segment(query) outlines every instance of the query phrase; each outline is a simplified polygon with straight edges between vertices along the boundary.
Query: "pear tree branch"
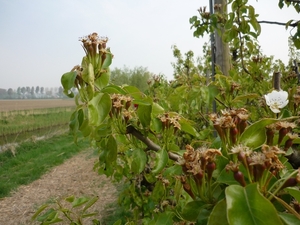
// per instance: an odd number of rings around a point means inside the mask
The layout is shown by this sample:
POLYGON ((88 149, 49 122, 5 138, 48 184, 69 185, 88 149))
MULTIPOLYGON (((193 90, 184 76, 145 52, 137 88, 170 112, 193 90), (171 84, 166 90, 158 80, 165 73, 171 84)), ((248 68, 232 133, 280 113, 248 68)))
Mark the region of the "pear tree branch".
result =
MULTIPOLYGON (((128 126, 127 129, 127 134, 130 134, 137 138, 139 140, 143 142, 147 146, 149 150, 157 151, 161 150, 161 147, 148 138, 144 136, 143 135, 143 134, 132 126, 128 126)), ((174 161, 178 161, 179 157, 180 156, 171 152, 168 152, 169 159, 170 159, 174 161)))

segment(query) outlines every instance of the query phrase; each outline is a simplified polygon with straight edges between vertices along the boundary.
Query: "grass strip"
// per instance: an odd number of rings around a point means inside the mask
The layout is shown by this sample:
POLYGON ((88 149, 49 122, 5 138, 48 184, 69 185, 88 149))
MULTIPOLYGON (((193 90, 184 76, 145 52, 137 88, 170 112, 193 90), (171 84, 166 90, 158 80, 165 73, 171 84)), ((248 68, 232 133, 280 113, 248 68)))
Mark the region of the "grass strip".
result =
POLYGON ((63 135, 51 137, 52 138, 35 143, 29 142, 22 143, 16 150, 16 157, 13 156, 11 152, 8 151, 0 154, 0 198, 8 196, 12 190, 17 189, 21 185, 26 185, 38 179, 53 167, 62 164, 67 159, 85 149, 89 146, 88 140, 82 141, 78 141, 78 146, 74 142, 73 136, 69 134, 61 134, 63 135))
POLYGON ((73 107, 66 107, 64 108, 52 108, 29 110, 25 110, 4 112, 0 112, 0 137, 13 134, 18 134, 18 133, 31 131, 47 127, 55 126, 68 123, 71 115, 73 111, 73 107))

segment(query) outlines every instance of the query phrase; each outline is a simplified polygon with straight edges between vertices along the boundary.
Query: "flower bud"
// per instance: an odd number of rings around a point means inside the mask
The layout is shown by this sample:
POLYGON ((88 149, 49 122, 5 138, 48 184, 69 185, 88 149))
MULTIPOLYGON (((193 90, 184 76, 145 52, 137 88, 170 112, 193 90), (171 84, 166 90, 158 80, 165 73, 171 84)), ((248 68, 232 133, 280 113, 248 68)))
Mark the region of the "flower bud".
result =
POLYGON ((237 181, 244 187, 246 186, 246 184, 243 173, 240 171, 236 171, 238 172, 234 172, 234 179, 237 181))
POLYGON ((297 183, 298 183, 296 178, 292 177, 288 179, 287 179, 283 185, 282 185, 281 189, 283 189, 287 187, 292 187, 297 185, 297 183))
POLYGON ((208 180, 210 181, 212 177, 213 172, 216 168, 216 163, 214 162, 208 162, 206 166, 207 176, 208 180))
POLYGON ((267 136, 267 143, 266 141, 267 145, 272 146, 273 145, 274 131, 273 129, 267 128, 266 134, 267 136))
POLYGON ((239 130, 240 134, 242 134, 248 125, 246 120, 242 120, 239 125, 239 130))
POLYGON ((285 143, 284 147, 284 151, 287 151, 293 144, 293 139, 288 139, 285 143))
POLYGON ((293 207, 295 211, 299 214, 300 214, 300 206, 299 202, 294 201, 293 203, 293 207))
POLYGON ((232 145, 236 144, 237 139, 238 129, 236 127, 232 127, 231 129, 230 127, 230 135, 231 143, 232 145))
POLYGON ((288 128, 281 128, 279 131, 278 146, 279 146, 285 136, 289 131, 288 128))
POLYGON ((184 183, 183 185, 183 189, 189 194, 192 199, 195 199, 195 197, 191 189, 191 187, 188 183, 184 183))

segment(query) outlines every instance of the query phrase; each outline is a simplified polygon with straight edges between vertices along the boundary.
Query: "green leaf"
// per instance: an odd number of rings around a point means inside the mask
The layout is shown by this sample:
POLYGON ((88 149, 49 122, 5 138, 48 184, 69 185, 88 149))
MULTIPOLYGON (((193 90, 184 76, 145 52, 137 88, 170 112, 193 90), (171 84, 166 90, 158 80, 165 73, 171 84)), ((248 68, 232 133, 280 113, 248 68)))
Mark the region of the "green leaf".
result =
POLYGON ((105 55, 106 56, 102 66, 102 69, 109 69, 107 68, 111 65, 113 56, 108 48, 107 51, 105 55))
POLYGON ((282 225, 282 223, 273 204, 261 194, 258 190, 257 184, 251 184, 245 187, 237 185, 231 185, 225 189, 226 198, 227 212, 228 221, 230 225, 252 224, 259 225, 282 225))
POLYGON ((182 166, 178 165, 174 165, 172 166, 167 168, 163 173, 164 176, 171 176, 178 175, 178 176, 182 174, 182 166))
POLYGON ((300 202, 300 192, 299 188, 289 187, 284 189, 299 202, 300 202))
POLYGON ((97 212, 93 212, 95 213, 90 213, 84 214, 83 213, 82 218, 85 218, 94 216, 98 214, 97 212))
POLYGON ((69 125, 69 127, 74 136, 75 143, 77 140, 77 132, 79 128, 78 113, 78 111, 77 110, 73 112, 70 118, 69 125))
POLYGON ((79 129, 83 135, 85 137, 89 136, 91 132, 92 131, 90 126, 89 125, 89 120, 85 119, 85 121, 84 119, 80 127, 79 128, 79 129))
POLYGON ((84 204, 89 201, 89 199, 85 197, 79 197, 81 198, 77 198, 72 202, 72 206, 73 208, 78 207, 84 204))
MULTIPOLYGON (((146 128, 150 126, 151 118, 152 105, 151 103, 149 104, 139 104, 137 111, 137 113, 139 120, 144 128, 146 128)), ((136 104, 135 101, 134 104, 136 104)))
POLYGON ((269 125, 278 121, 277 119, 266 118, 256 122, 251 125, 247 127, 240 137, 240 142, 249 147, 256 148, 257 148, 266 142, 266 131, 265 127, 268 125, 269 125))
POLYGON ((105 87, 101 90, 102 93, 115 94, 123 94, 123 95, 127 94, 126 91, 124 91, 121 87, 114 85, 109 85, 105 87))
POLYGON ((208 221, 208 225, 229 225, 228 221, 227 220, 227 216, 226 203, 225 199, 223 199, 217 203, 213 209, 209 217, 208 221))
POLYGON ((123 89, 125 91, 132 96, 134 100, 141 100, 143 101, 145 97, 145 94, 140 91, 137 87, 133 86, 124 86, 123 89))
POLYGON ((219 91, 218 87, 214 85, 210 85, 207 87, 208 91, 208 100, 207 104, 211 104, 217 95, 218 95, 219 91))
POLYGON ((107 86, 109 82, 110 77, 110 73, 108 72, 104 73, 102 73, 100 77, 96 79, 94 84, 95 84, 96 87, 100 90, 107 86))
POLYGON ((141 173, 144 169, 147 161, 147 157, 145 152, 144 151, 144 150, 137 148, 138 149, 133 149, 132 156, 131 170, 135 173, 137 174, 141 173))
POLYGON ((141 92, 138 88, 134 86, 127 85, 122 88, 128 93, 133 94, 137 93, 141 93, 141 92))
POLYGON ((69 90, 73 87, 74 87, 74 84, 77 74, 74 70, 73 72, 69 72, 62 75, 61 79, 61 83, 63 87, 64 91, 64 95, 65 94, 69 97, 74 97, 74 95, 72 91, 69 90))
POLYGON ((281 212, 279 212, 279 217, 281 218, 285 225, 293 225, 300 224, 299 220, 295 215, 281 212))
POLYGON ((165 193, 165 188, 161 180, 158 180, 155 184, 155 186, 151 195, 151 198, 156 202, 160 202, 163 197, 164 197, 165 193))
POLYGON ((162 107, 158 104, 154 102, 152 104, 152 111, 153 117, 158 116, 156 115, 163 114, 165 111, 163 107, 162 107))
POLYGON ((173 225, 173 221, 172 219, 174 215, 174 213, 172 212, 170 212, 166 211, 168 212, 160 213, 156 222, 155 225, 173 225))
POLYGON ((244 100, 251 99, 255 99, 260 97, 259 95, 254 93, 249 93, 251 94, 241 95, 238 96, 232 100, 232 103, 240 102, 244 100))
POLYGON ((95 77, 94 74, 94 69, 92 64, 90 63, 89 63, 87 68, 82 72, 82 78, 87 84, 88 82, 88 84, 93 86, 95 77))
POLYGON ((31 218, 32 221, 36 219, 40 213, 46 209, 49 205, 47 204, 43 204, 45 205, 40 206, 38 209, 31 218))
POLYGON ((229 18, 226 22, 225 25, 225 29, 227 30, 231 28, 233 24, 234 17, 234 13, 232 12, 228 14, 229 18))
POLYGON ((162 171, 166 165, 168 161, 168 154, 166 150, 165 149, 161 149, 154 154, 156 154, 155 165, 153 169, 152 168, 152 173, 156 174, 162 171))
POLYGON ((106 159, 108 163, 112 163, 112 162, 116 161, 117 157, 117 153, 118 149, 117 143, 114 137, 111 135, 108 139, 106 151, 107 151, 106 159))
POLYGON ((75 199, 76 198, 72 195, 73 196, 70 196, 64 199, 67 200, 65 201, 72 203, 75 199))
POLYGON ((226 185, 231 185, 235 184, 235 185, 239 184, 234 178, 233 173, 231 171, 227 171, 226 168, 222 167, 224 168, 221 172, 217 178, 217 182, 219 183, 228 184, 226 185))
POLYGON ((55 218, 56 215, 56 211, 52 208, 48 209, 43 215, 37 217, 37 221, 41 222, 46 221, 50 221, 54 218, 55 218))
POLYGON ((105 93, 98 93, 100 92, 96 93, 94 97, 88 104, 88 110, 90 124, 95 126, 99 126, 104 120, 108 115, 111 109, 112 105, 111 100, 109 95, 105 93))
POLYGON ((120 219, 116 221, 113 225, 121 225, 122 224, 122 220, 120 219))
POLYGON ((84 212, 89 208, 92 206, 98 201, 99 197, 98 196, 94 196, 96 197, 91 198, 85 205, 83 209, 83 213, 84 212))
POLYGON ((198 217, 201 213, 201 211, 206 205, 205 203, 199 200, 195 200, 197 201, 192 201, 186 204, 186 205, 183 210, 181 215, 182 217, 183 218, 188 221, 196 221, 198 217))
POLYGON ((197 136, 198 134, 194 127, 191 125, 191 121, 187 120, 188 119, 181 118, 179 121, 179 122, 181 126, 181 131, 183 131, 190 134, 194 136, 197 136))

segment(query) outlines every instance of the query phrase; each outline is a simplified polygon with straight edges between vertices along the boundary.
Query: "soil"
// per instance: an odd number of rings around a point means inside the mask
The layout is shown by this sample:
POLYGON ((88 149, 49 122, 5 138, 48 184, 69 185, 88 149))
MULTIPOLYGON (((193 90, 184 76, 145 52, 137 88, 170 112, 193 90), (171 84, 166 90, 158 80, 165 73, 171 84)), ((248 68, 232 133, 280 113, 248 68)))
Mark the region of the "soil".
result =
POLYGON ((44 108, 68 107, 70 107, 75 106, 75 102, 74 99, 24 99, 22 100, 0 100, 0 112, 3 111, 23 110, 39 109, 44 108))
MULTIPOLYGON (((117 195, 116 186, 112 184, 110 180, 104 176, 98 175, 93 169, 94 163, 98 158, 92 154, 91 150, 85 150, 85 151, 64 162, 63 164, 54 168, 39 179, 28 185, 19 187, 16 191, 12 192, 10 197, 0 199, 0 225, 17 225, 40 224, 36 222, 31 224, 31 217, 40 206, 53 200, 61 200, 72 195, 79 197, 85 196, 90 197, 98 196, 99 200, 87 211, 91 212, 98 211, 97 219, 101 219, 105 214, 107 210, 107 206, 111 203, 117 202, 117 195)), ((56 223, 58 224, 71 224, 66 222, 56 223)), ((91 223, 83 223, 87 225, 91 223)))

